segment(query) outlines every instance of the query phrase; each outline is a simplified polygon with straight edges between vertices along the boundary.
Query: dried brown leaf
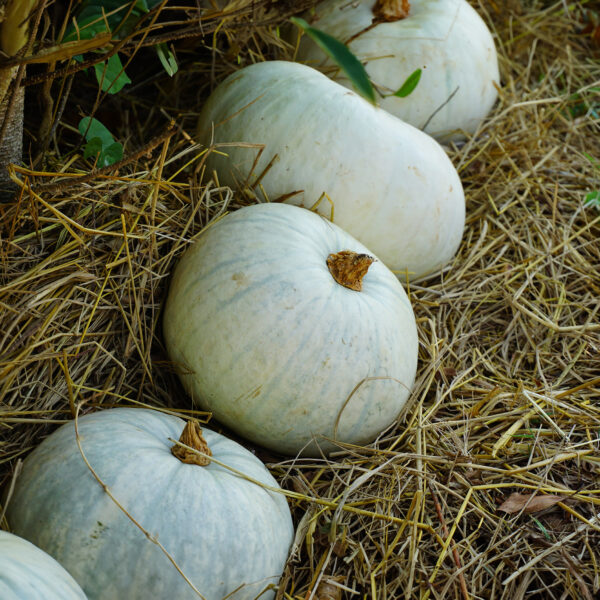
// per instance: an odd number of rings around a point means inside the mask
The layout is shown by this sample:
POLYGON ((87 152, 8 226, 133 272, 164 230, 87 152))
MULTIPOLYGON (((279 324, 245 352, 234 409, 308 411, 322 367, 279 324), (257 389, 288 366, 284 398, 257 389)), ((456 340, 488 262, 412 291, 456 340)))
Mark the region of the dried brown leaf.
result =
POLYGON ((513 493, 501 505, 497 510, 500 510, 510 514, 521 512, 528 514, 540 511, 551 507, 566 498, 566 496, 558 495, 540 495, 513 493))

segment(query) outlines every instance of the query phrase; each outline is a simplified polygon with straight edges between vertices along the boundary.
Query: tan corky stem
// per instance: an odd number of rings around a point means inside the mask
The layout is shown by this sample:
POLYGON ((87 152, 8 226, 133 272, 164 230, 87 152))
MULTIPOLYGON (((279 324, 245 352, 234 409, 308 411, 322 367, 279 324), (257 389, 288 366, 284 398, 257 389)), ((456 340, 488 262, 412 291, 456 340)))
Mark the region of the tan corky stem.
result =
MULTIPOLYGON (((202 431, 198 422, 194 420, 190 420, 186 424, 179 439, 180 442, 209 456, 213 455, 202 435, 202 431)), ((210 462, 209 458, 198 454, 182 446, 176 444, 170 449, 173 455, 186 464, 195 464, 201 466, 207 466, 210 462)))
POLYGON ((391 22, 403 19, 409 16, 410 4, 408 0, 377 0, 373 8, 374 20, 380 22, 391 22))
POLYGON ((344 250, 334 254, 330 254, 327 259, 327 265, 332 276, 336 282, 343 286, 356 291, 362 291, 362 280, 371 265, 375 259, 367 254, 359 254, 348 250, 344 250))

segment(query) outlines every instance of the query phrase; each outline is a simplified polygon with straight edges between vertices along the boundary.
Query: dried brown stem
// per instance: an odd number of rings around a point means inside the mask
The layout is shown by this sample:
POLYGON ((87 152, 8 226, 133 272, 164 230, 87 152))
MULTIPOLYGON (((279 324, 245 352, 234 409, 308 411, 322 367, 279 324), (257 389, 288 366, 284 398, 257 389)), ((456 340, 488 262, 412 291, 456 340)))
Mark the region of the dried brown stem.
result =
POLYGON ((410 4, 408 0, 377 0, 373 8, 374 21, 381 22, 394 22, 405 18, 409 16, 410 4))
POLYGON ((343 286, 356 291, 362 291, 362 281, 372 263, 376 259, 366 254, 359 254, 348 250, 344 250, 334 254, 330 254, 327 259, 327 265, 332 276, 336 282, 343 286))
MULTIPOLYGON (((25 71, 25 64, 17 67, 0 70, 0 200, 6 200, 16 191, 16 187, 11 181, 7 169, 9 164, 20 162, 22 157, 23 136, 24 89, 21 84, 25 71)), ((35 4, 33 0, 7 3, 3 8, 2 20, 0 18, 0 49, 4 54, 13 55, 22 55, 30 51, 38 29, 46 0, 40 1, 31 25, 29 21, 35 4)))
MULTIPOLYGON (((197 420, 189 420, 186 424, 179 439, 180 442, 211 457, 212 453, 203 436, 201 428, 197 420)), ((176 444, 170 449, 173 455, 186 464, 193 464, 203 466, 210 464, 211 460, 207 457, 192 451, 185 447, 176 444)))

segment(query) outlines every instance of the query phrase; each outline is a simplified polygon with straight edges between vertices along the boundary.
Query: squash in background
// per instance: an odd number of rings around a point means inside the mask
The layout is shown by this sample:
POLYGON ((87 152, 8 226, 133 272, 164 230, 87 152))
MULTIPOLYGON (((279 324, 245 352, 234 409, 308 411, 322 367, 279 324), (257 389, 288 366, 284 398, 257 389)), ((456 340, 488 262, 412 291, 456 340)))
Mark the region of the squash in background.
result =
MULTIPOLYGON (((170 438, 179 439, 185 422, 176 417, 145 409, 115 408, 80 417, 78 425, 82 448, 87 460, 117 500, 170 553, 177 565, 207 600, 250 600, 279 581, 294 534, 290 513, 285 497, 250 481, 214 462, 204 465, 183 463, 191 457, 179 448, 172 454, 170 438)), ((197 600, 196 594, 166 556, 116 505, 86 466, 77 445, 73 421, 51 434, 26 458, 6 514, 14 532, 33 542, 60 562, 80 584, 90 600, 145 600, 149 598, 197 600)), ((244 447, 206 428, 202 431, 213 458, 272 488, 278 485, 262 463, 244 447)), ((191 425, 184 430, 187 446, 200 441, 191 425)), ((260 598, 273 598, 271 589, 260 598)))
MULTIPOLYGON (((427 124, 425 131, 438 139, 461 138, 463 133, 474 133, 495 102, 500 80, 496 50, 492 36, 483 20, 466 0, 324 0, 305 16, 312 26, 344 42, 364 65, 372 82, 385 97, 380 100, 381 107, 405 121, 421 129, 427 124), (416 69, 423 69, 417 88, 407 97, 403 98, 392 96, 416 69)), ((301 39, 296 59, 330 74, 339 83, 351 88, 350 81, 309 37, 304 35, 301 39)))
POLYGON ((252 441, 282 453, 316 455, 339 447, 331 439, 354 444, 368 443, 395 421, 408 400, 416 372, 418 348, 416 323, 409 301, 399 280, 379 261, 373 261, 368 250, 345 232, 313 212, 293 206, 272 203, 255 205, 238 210, 210 226, 183 256, 173 275, 163 319, 163 331, 169 356, 178 365, 182 381, 194 400, 233 430, 252 441))
POLYGON ((17 536, 4 531, 0 531, 0 599, 5 600, 87 600, 80 587, 64 568, 50 556, 29 542, 17 536))

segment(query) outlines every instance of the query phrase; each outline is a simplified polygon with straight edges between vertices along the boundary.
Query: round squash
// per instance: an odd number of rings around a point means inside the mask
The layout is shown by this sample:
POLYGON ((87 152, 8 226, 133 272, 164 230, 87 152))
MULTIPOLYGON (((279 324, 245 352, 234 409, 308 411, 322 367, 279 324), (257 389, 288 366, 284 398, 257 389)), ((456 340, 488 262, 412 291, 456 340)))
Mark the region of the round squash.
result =
POLYGON ((292 62, 272 61, 249 66, 231 75, 220 84, 205 104, 199 119, 199 139, 205 144, 224 144, 208 156, 208 170, 217 170, 220 183, 253 191, 262 200, 284 199, 289 203, 310 208, 318 202, 318 212, 328 217, 375 253, 387 266, 398 274, 416 277, 435 271, 451 260, 460 243, 465 221, 465 201, 459 177, 450 160, 436 141, 307 66, 292 62))
POLYGON ((261 204, 240 209, 212 225, 183 256, 174 273, 164 313, 163 328, 166 346, 173 361, 178 365, 184 385, 194 399, 237 433, 263 446, 288 454, 318 455, 338 447, 333 440, 356 444, 368 443, 395 421, 404 407, 414 381, 418 352, 417 329, 411 305, 398 279, 362 245, 338 227, 311 211, 283 204, 261 204))
POLYGON ((29 542, 17 536, 4 531, 0 531, 0 599, 5 600, 85 600, 86 597, 80 587, 64 568, 50 556, 29 542))
MULTIPOLYGON (((293 525, 285 497, 250 481, 214 462, 204 465, 188 464, 190 457, 180 446, 172 454, 170 438, 177 440, 184 430, 184 444, 199 447, 197 431, 179 418, 144 409, 116 408, 80 417, 78 425, 82 448, 88 461, 116 499, 145 530, 160 542, 206 600, 250 600, 258 596, 263 589, 277 585, 293 538, 293 525)), ((90 600, 169 598, 197 600, 198 596, 166 556, 116 505, 86 466, 77 445, 73 421, 57 430, 40 444, 25 461, 6 515, 14 531, 39 546, 60 562, 80 584, 90 600)), ((272 488, 278 485, 261 462, 244 447, 206 428, 203 435, 214 459, 272 488)), ((274 592, 270 589, 261 598, 273 598, 274 592)))
MULTIPOLYGON (((371 80, 383 96, 380 103, 385 110, 439 139, 460 138, 466 133, 474 133, 495 103, 500 80, 497 56, 492 36, 483 20, 466 0, 359 0, 324 0, 307 17, 315 27, 343 41, 364 65, 371 80), (407 97, 401 98, 393 95, 416 69, 422 69, 421 78, 415 90, 407 97)), ((303 35, 296 59, 325 71, 341 84, 352 88, 351 82, 310 38, 303 35)))

